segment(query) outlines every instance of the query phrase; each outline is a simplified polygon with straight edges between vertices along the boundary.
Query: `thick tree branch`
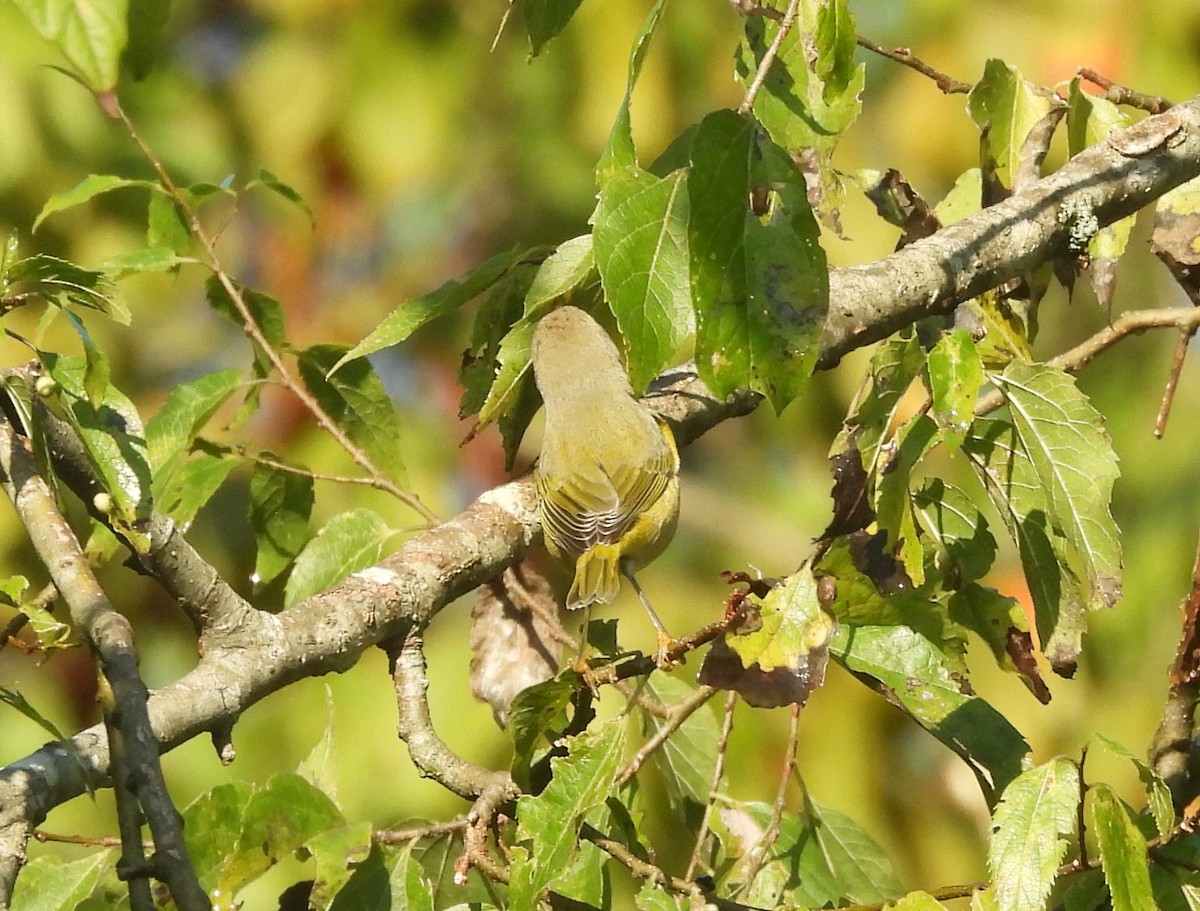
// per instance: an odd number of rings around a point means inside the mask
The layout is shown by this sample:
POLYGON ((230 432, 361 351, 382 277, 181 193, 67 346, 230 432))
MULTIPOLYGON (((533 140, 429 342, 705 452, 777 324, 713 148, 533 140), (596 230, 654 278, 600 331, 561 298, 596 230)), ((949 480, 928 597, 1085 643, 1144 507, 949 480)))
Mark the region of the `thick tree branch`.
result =
POLYGON ((1081 152, 1059 170, 1000 203, 912 243, 898 251, 870 264, 832 271, 830 278, 830 308, 822 339, 821 368, 833 367, 847 352, 883 338, 923 317, 952 311, 956 305, 1069 251, 1070 242, 1087 241, 1098 229, 1137 211, 1169 190, 1200 174, 1200 95, 1159 115, 1150 117, 1081 152))

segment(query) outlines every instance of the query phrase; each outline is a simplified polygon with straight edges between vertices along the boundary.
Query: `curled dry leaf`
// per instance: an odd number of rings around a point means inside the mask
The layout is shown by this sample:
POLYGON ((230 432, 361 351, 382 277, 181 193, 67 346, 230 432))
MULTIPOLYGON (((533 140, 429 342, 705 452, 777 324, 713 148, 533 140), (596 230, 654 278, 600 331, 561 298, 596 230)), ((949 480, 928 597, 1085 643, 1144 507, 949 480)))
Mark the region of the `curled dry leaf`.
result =
POLYGON ((505 726, 508 709, 514 697, 524 689, 552 678, 557 671, 563 645, 569 638, 559 622, 557 604, 548 581, 527 562, 522 562, 476 590, 476 600, 472 611, 470 680, 472 695, 491 706, 498 724, 505 726))

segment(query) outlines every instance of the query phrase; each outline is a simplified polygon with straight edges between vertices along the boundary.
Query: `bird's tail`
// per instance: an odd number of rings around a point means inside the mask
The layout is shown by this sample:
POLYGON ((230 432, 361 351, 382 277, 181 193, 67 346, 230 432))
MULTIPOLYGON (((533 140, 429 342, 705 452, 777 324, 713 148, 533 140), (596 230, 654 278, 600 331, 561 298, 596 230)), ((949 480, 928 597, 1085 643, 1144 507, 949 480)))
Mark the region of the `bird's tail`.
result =
POLYGON ((615 599, 619 591, 620 579, 619 571, 620 549, 615 545, 594 545, 577 559, 573 583, 567 597, 567 607, 572 609, 589 605, 609 603, 615 599))

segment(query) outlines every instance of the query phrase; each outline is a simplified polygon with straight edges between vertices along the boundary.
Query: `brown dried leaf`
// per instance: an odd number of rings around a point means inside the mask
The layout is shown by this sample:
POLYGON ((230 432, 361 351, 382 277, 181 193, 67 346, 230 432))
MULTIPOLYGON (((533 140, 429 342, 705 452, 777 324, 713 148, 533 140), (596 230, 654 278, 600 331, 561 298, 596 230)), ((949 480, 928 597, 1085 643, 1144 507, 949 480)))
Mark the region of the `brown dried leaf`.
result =
POLYGON ((490 705, 498 723, 504 727, 508 709, 515 696, 524 689, 552 678, 556 674, 564 643, 570 640, 558 619, 558 606, 548 581, 526 561, 476 590, 476 601, 472 610, 470 682, 472 695, 490 705))

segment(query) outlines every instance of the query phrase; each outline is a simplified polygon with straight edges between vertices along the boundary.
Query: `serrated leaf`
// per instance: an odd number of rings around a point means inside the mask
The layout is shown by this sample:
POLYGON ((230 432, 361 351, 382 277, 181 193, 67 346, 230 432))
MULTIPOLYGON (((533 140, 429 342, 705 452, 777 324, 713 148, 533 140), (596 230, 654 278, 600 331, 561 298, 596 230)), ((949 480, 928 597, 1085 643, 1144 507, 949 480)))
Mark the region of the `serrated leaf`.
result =
POLYGON ((1048 519, 1051 511, 1049 496, 1019 440, 1013 425, 1005 421, 977 419, 962 448, 1006 524, 1018 550, 1035 611, 1038 638, 1047 657, 1057 672, 1071 672, 1077 659, 1085 625, 1083 584, 1070 562, 1068 541, 1048 519))
POLYGON ((938 552, 937 562, 944 575, 949 577, 956 588, 981 578, 988 572, 994 562, 997 546, 986 520, 969 496, 960 489, 945 483, 941 478, 931 478, 912 496, 916 519, 926 534, 934 543, 938 552))
POLYGON ((5 274, 7 290, 33 295, 60 309, 75 306, 102 312, 122 325, 129 325, 131 315, 108 275, 102 272, 86 269, 66 260, 44 254, 38 254, 9 264, 5 274))
POLYGON ((384 543, 393 532, 379 515, 368 509, 355 509, 332 518, 304 548, 297 557, 285 589, 285 606, 290 607, 310 596, 326 590, 352 573, 373 565, 379 561, 384 543))
POLYGON ((831 457, 845 451, 852 445, 860 452, 864 471, 875 473, 882 441, 891 430, 899 404, 925 363, 925 355, 915 336, 905 338, 893 336, 876 347, 872 355, 869 373, 854 396, 842 428, 830 450, 831 457))
POLYGON ((146 436, 147 454, 158 483, 168 465, 187 451, 196 437, 222 404, 231 396, 241 381, 241 371, 234 369, 210 373, 175 386, 159 410, 146 423, 146 436))
MULTIPOLYGON (((257 326, 267 346, 277 352, 286 344, 286 329, 283 309, 274 297, 240 286, 236 287, 250 317, 257 326)), ((214 274, 205 283, 206 296, 211 306, 240 328, 245 331, 245 320, 229 291, 221 281, 218 275, 214 274)), ((254 376, 262 380, 271 374, 273 367, 267 351, 255 341, 254 346, 254 376)), ((262 385, 257 383, 250 388, 243 410, 244 414, 252 413, 256 408, 262 385)))
POLYGON ((298 775, 288 773, 273 775, 264 786, 255 789, 244 804, 244 808, 236 821, 236 846, 219 874, 214 888, 224 894, 236 894, 241 888, 310 840, 326 830, 344 825, 345 821, 330 799, 298 775))
POLYGON ((804 190, 804 179, 781 150, 756 134, 752 122, 731 111, 717 111, 705 118, 694 136, 687 184, 690 212, 688 227, 691 292, 696 321, 696 363, 701 376, 718 395, 742 386, 764 393, 779 411, 801 391, 814 366, 828 298, 828 281, 824 256, 817 242, 819 232, 804 190), (765 223, 747 207, 750 194, 759 185, 773 187, 773 207, 765 223))
POLYGON ((523 4, 523 16, 530 43, 530 57, 536 57, 547 42, 558 36, 563 31, 583 0, 526 0, 523 4))
POLYGON ((495 255, 461 277, 448 281, 432 292, 405 302, 398 307, 361 341, 343 355, 340 361, 332 366, 332 370, 337 371, 347 362, 401 342, 422 326, 472 300, 487 290, 520 262, 526 255, 525 251, 514 250, 495 255))
POLYGON ((249 515, 256 542, 254 582, 256 590, 266 586, 288 567, 300 552, 308 538, 308 527, 314 500, 313 478, 309 476, 279 469, 259 462, 255 467, 249 485, 249 515))
POLYGON ((116 848, 90 851, 87 856, 76 861, 64 862, 61 858, 48 856, 36 857, 23 866, 18 884, 12 899, 11 911, 58 911, 75 908, 92 894, 104 873, 112 867, 117 853, 116 848))
POLYGON ((589 234, 573 238, 564 242, 539 266, 526 294, 524 305, 524 316, 535 316, 545 306, 559 297, 567 296, 584 285, 592 278, 596 265, 593 247, 593 236, 589 234))
MULTIPOLYGON (((313 887, 308 898, 309 907, 316 909, 329 908, 334 898, 353 875, 355 870, 369 855, 372 849, 372 826, 368 821, 355 824, 334 827, 318 832, 304 843, 304 852, 312 856, 314 868, 313 887)), ((432 906, 397 903, 395 893, 409 884, 406 868, 398 864, 402 871, 398 880, 394 880, 393 907, 412 909, 427 907, 432 911, 432 906)), ((415 842, 409 842, 401 856, 408 856, 415 842)), ((416 871, 417 877, 413 885, 420 887, 419 866, 416 871)), ((420 894, 414 888, 413 898, 420 894)))
POLYGON ((571 671, 565 671, 555 678, 527 688, 516 695, 510 706, 507 729, 514 744, 512 767, 513 778, 520 787, 527 789, 530 784, 530 770, 535 760, 535 752, 544 737, 554 741, 566 726, 567 720, 565 712, 579 683, 578 675, 571 671))
POLYGON ((1093 739, 1105 749, 1117 757, 1133 764, 1146 791, 1148 807, 1154 820, 1157 834, 1165 839, 1175 828, 1176 816, 1169 787, 1160 775, 1151 766, 1118 743, 1098 733, 1093 733, 1093 739))
POLYGON ((676 354, 685 338, 692 334, 692 314, 688 291, 688 196, 681 171, 660 180, 637 168, 615 174, 601 184, 599 203, 593 217, 595 257, 607 300, 617 320, 625 350, 627 370, 636 393, 641 393, 676 354))
POLYGON ((888 534, 888 551, 897 557, 913 586, 919 587, 924 584, 924 548, 918 535, 910 488, 913 473, 926 454, 937 442, 937 427, 927 414, 917 413, 897 430, 890 446, 887 462, 876 465, 875 488, 872 505, 880 528, 888 534))
POLYGON ((192 802, 182 813, 184 835, 190 861, 202 886, 210 893, 236 853, 239 836, 243 828, 243 817, 254 791, 250 784, 240 781, 233 781, 215 787, 192 802))
POLYGON ((943 336, 929 353, 928 364, 933 416, 950 451, 959 449, 973 419, 975 402, 984 379, 983 365, 971 335, 964 329, 956 329, 943 336))
POLYGON ((992 165, 995 175, 1005 187, 1012 189, 1022 165, 1022 147, 1037 124, 1051 109, 1053 103, 1049 95, 1025 80, 1017 69, 994 57, 986 62, 983 76, 969 94, 968 111, 984 133, 983 151, 992 165))
POLYGON ((568 755, 551 760, 552 779, 540 796, 522 796, 518 801, 518 845, 511 849, 511 875, 508 898, 512 911, 534 911, 541 895, 567 867, 577 851, 578 830, 584 816, 593 808, 603 803, 614 792, 616 775, 623 759, 626 726, 623 719, 617 718, 591 727, 583 733, 563 740, 568 755))
MULTIPOLYGON (((99 195, 118 189, 128 187, 141 187, 153 190, 157 187, 153 182, 126 178, 114 175, 101 175, 91 174, 70 190, 57 194, 48 199, 35 219, 32 228, 35 232, 43 221, 51 215, 80 205, 99 195)), ((33 0, 17 0, 18 5, 34 6, 33 0)))
POLYGON ((186 529, 201 508, 209 502, 231 471, 243 461, 239 457, 201 453, 175 466, 159 490, 156 486, 155 500, 158 511, 186 529))
POLYGON ((1007 401, 1017 436, 1048 496, 1052 521, 1072 547, 1089 588, 1088 607, 1110 607, 1120 598, 1122 562, 1119 531, 1110 514, 1113 481, 1118 477, 1117 456, 1102 425, 1103 418, 1078 390, 1072 377, 1061 370, 1043 365, 1026 365, 1013 362, 1000 377, 992 377, 1007 401))
MULTIPOLYGON (((688 804, 703 806, 708 800, 718 753, 719 726, 711 710, 702 706, 681 723, 653 755, 653 761, 664 783, 668 799, 679 820, 686 824, 688 804)), ((647 691, 669 707, 692 695, 695 687, 670 676, 655 673, 646 680, 647 691)), ((665 722, 664 718, 644 710, 640 711, 643 733, 650 735, 660 730, 665 722)))
POLYGON ((95 343, 83 322, 75 313, 67 312, 65 316, 79 338, 84 351, 84 368, 83 385, 88 404, 95 410, 102 405, 105 392, 110 387, 111 371, 107 357, 99 346, 95 343))
POLYGON ((1006 787, 993 815, 993 831, 988 857, 996 903, 1000 911, 1042 911, 1076 829, 1076 812, 1080 798, 1078 769, 1071 761, 1057 758, 1021 774, 1006 787))
POLYGON ((345 348, 333 345, 316 345, 301 352, 298 357, 299 371, 306 386, 326 412, 354 443, 365 451, 377 468, 394 481, 404 483, 406 472, 400 452, 400 442, 405 434, 394 406, 369 360, 357 359, 333 373, 335 365, 344 361, 345 348))
POLYGON ((755 663, 766 672, 781 667, 794 668, 813 650, 827 646, 837 623, 822 610, 817 595, 817 584, 810 567, 805 567, 772 589, 757 607, 762 626, 752 631, 728 635, 725 641, 741 658, 745 667, 755 663))
POLYGON ((87 366, 83 360, 44 351, 41 356, 47 373, 57 382, 61 416, 68 420, 79 435, 89 461, 113 503, 109 517, 136 548, 145 543, 134 525, 148 516, 151 502, 151 476, 145 448, 145 435, 140 416, 130 400, 111 384, 105 384, 99 407, 91 405, 86 387, 87 366))
POLYGON ((434 911, 434 895, 433 888, 426 878, 420 865, 412 855, 416 842, 410 842, 399 853, 390 870, 389 883, 391 888, 392 908, 404 911, 434 911))
POLYGON ((191 235, 183 214, 175 200, 165 192, 150 192, 147 210, 147 245, 152 248, 159 247, 166 247, 182 257, 189 252, 191 241, 191 235))
POLYGON ((851 672, 875 679, 913 719, 961 757, 973 771, 989 804, 1020 771, 1022 760, 1030 749, 1022 736, 1007 719, 983 699, 965 690, 961 680, 952 672, 944 655, 925 637, 905 626, 851 626, 843 622, 830 643, 830 653, 851 672))
POLYGON ((105 274, 114 281, 119 280, 133 274, 164 272, 177 268, 187 260, 179 256, 172 248, 165 246, 150 246, 129 253, 112 256, 100 265, 105 274))
MULTIPOLYGON (((754 114, 778 144, 790 151, 817 149, 826 157, 859 114, 866 67, 853 61, 856 45, 855 23, 845 0, 801 0, 793 26, 782 43, 754 104, 754 114)), ((746 17, 746 38, 737 55, 737 75, 748 88, 767 51, 777 36, 779 22, 767 17, 746 17)))
POLYGON ((1150 880, 1148 852, 1144 837, 1118 797, 1106 784, 1096 784, 1089 791, 1089 827, 1096 840, 1112 904, 1113 911, 1156 911, 1150 880))

